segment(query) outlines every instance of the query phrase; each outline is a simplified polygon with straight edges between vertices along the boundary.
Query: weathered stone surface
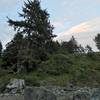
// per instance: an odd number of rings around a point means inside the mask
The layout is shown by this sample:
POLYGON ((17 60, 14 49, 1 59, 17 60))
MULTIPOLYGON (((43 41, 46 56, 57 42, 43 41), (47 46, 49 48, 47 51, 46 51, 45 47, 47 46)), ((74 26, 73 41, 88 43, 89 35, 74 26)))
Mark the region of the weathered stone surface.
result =
POLYGON ((83 88, 80 87, 77 87, 69 89, 69 87, 65 87, 53 86, 47 86, 33 87, 29 87, 25 86, 25 84, 24 80, 18 79, 12 79, 9 84, 4 87, 6 88, 3 93, 0 94, 0 100, 100 100, 100 89, 98 88, 81 87, 83 88))
POLYGON ((45 89, 45 88, 40 87, 36 87, 30 88, 32 87, 28 87, 25 89, 24 96, 24 100, 57 100, 55 95, 51 92, 45 89))
POLYGON ((24 100, 24 96, 22 95, 7 95, 9 96, 5 95, 7 96, 0 96, 0 100, 24 100))
POLYGON ((74 87, 74 89, 70 89, 70 91, 68 87, 68 89, 63 87, 59 87, 53 86, 55 87, 47 87, 47 89, 48 89, 53 93, 56 95, 57 99, 58 100, 90 100, 90 90, 87 88, 76 88, 76 91, 74 87))
POLYGON ((20 79, 11 79, 9 83, 6 87, 5 92, 11 93, 14 94, 20 92, 18 93, 22 93, 24 89, 25 85, 25 84, 24 80, 20 79))
POLYGON ((88 88, 84 87, 86 88, 77 88, 76 90, 72 90, 71 92, 71 90, 69 91, 66 89, 62 87, 53 86, 49 87, 51 86, 47 87, 35 87, 31 88, 33 87, 28 87, 25 89, 25 93, 24 94, 25 100, 100 100, 100 98, 98 95, 99 99, 92 99, 95 95, 92 97, 93 93, 98 93, 94 91, 96 91, 96 89, 92 89, 88 88))
POLYGON ((100 89, 98 89, 98 90, 94 92, 91 98, 91 100, 100 100, 100 89))
POLYGON ((90 100, 90 94, 87 92, 78 92, 74 94, 73 99, 74 100, 90 100))

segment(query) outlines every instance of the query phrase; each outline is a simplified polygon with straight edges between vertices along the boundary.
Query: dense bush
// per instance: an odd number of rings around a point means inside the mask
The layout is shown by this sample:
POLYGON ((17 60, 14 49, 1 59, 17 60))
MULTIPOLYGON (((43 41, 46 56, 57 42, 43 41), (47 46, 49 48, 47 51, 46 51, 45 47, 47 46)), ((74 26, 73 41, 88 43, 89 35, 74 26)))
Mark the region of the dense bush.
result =
MULTIPOLYGON (((29 1, 24 3, 24 7, 22 7, 22 15, 20 12, 19 14, 22 19, 18 21, 14 20, 8 18, 8 21, 9 25, 13 27, 16 32, 16 33, 13 39, 8 43, 7 43, 6 47, 3 51, 2 48, 2 43, 0 42, 0 85, 6 83, 7 83, 8 79, 12 78, 13 77, 25 79, 27 85, 40 85, 41 81, 43 82, 41 83, 47 83, 63 85, 67 84, 66 82, 70 80, 74 80, 78 83, 87 84, 92 82, 92 84, 100 84, 100 53, 93 52, 92 48, 88 45, 85 48, 78 44, 74 36, 68 41, 64 41, 61 43, 57 41, 54 41, 54 37, 56 37, 57 36, 53 34, 53 30, 54 28, 50 23, 49 17, 50 17, 46 9, 42 9, 40 0, 27 0, 29 1), (1 70, 1 69, 5 69, 7 71, 1 70)), ((95 38, 96 45, 100 51, 100 34, 98 34, 95 38)))
POLYGON ((44 62, 42 62, 40 69, 42 71, 50 74, 57 75, 64 73, 69 73, 73 64, 74 63, 70 60, 72 59, 66 56, 67 55, 59 54, 55 54, 57 55, 52 55, 54 56, 50 57, 50 59, 44 62))

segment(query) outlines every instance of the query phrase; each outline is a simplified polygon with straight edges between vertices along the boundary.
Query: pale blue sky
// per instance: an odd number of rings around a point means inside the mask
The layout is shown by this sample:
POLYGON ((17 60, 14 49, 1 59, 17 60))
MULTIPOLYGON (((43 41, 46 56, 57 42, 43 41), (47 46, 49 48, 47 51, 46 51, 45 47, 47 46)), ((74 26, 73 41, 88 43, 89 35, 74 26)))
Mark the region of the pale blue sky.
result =
MULTIPOLYGON (((94 49, 97 49, 95 48, 95 44, 93 41, 94 36, 98 33, 100 32, 100 27, 99 29, 100 23, 100 0, 41 0, 42 8, 46 8, 50 14, 50 18, 51 22, 55 27, 54 34, 56 34, 58 35, 57 39, 60 40, 69 40, 69 38, 73 35, 75 36, 79 43, 80 43, 83 45, 89 44, 89 45, 93 46, 94 49)), ((19 19, 18 14, 16 13, 21 12, 21 8, 23 5, 23 1, 25 0, 1 0, 0 5, 0 40, 2 41, 4 45, 13 37, 14 33, 15 33, 11 27, 8 27, 7 22, 6 24, 7 19, 6 16, 8 16, 11 18, 15 19, 19 19)))

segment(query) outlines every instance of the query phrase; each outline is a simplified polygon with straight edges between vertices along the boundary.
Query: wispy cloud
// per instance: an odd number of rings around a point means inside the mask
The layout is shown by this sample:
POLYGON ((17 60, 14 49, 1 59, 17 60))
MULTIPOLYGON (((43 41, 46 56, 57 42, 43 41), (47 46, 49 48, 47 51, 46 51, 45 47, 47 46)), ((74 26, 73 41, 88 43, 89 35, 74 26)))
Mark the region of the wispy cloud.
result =
POLYGON ((55 28, 63 28, 64 27, 64 23, 59 21, 55 21, 51 23, 53 24, 55 28))
POLYGON ((3 23, 1 27, 0 25, 0 31, 3 33, 0 33, 0 41, 2 41, 4 47, 7 43, 8 42, 13 38, 14 34, 14 32, 12 28, 10 27, 5 23, 4 24, 3 23))
POLYGON ((92 46, 93 46, 94 50, 95 49, 95 45, 93 41, 93 40, 97 33, 100 33, 100 17, 98 18, 96 18, 86 22, 81 23, 78 25, 74 26, 68 30, 58 34, 58 37, 56 39, 60 41, 65 41, 69 39, 72 35, 74 35, 80 43, 84 45, 89 44, 92 46))
MULTIPOLYGON (((55 34, 58 34, 58 37, 56 38, 59 40, 68 40, 73 34, 81 43, 85 44, 86 43, 90 43, 91 41, 91 46, 93 42, 94 44, 93 39, 94 35, 96 35, 96 33, 100 32, 100 27, 99 29, 100 23, 100 18, 97 18, 96 17, 100 16, 100 0, 72 0, 74 1, 68 0, 41 0, 43 8, 47 8, 48 12, 50 13, 51 17, 50 16, 51 21, 55 28, 54 33, 55 34), (89 19, 93 19, 93 20, 88 21, 89 19), (60 33, 59 35, 58 33, 60 33)), ((0 3, 0 38, 3 42, 4 44, 12 38, 13 30, 12 30, 8 28, 11 28, 4 24, 7 21, 6 16, 8 16, 13 19, 19 19, 18 15, 17 17, 17 12, 20 12, 22 8, 21 8, 23 5, 23 1, 28 1, 26 0, 1 0, 0 3)))
POLYGON ((96 33, 100 32, 100 18, 97 18, 86 22, 84 22, 78 25, 74 26, 68 30, 63 32, 58 35, 57 39, 60 40, 66 40, 67 36, 70 35, 77 35, 78 33, 79 36, 84 33, 84 35, 88 35, 90 33, 94 33, 92 32, 96 33))

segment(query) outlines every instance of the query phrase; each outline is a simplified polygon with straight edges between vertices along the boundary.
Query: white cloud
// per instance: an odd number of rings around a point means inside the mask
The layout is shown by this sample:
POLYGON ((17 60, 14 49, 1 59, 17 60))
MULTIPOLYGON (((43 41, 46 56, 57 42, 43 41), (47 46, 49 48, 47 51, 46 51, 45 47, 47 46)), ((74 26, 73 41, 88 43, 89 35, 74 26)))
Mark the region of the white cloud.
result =
POLYGON ((95 49, 95 45, 93 41, 94 37, 95 35, 96 37, 96 34, 100 32, 100 17, 98 18, 96 18, 86 22, 81 23, 78 25, 74 26, 68 30, 63 32, 59 34, 58 33, 58 37, 56 39, 60 41, 65 41, 69 39, 69 36, 70 38, 73 34, 75 36, 80 43, 84 45, 89 44, 92 46, 93 46, 94 50, 95 49))
POLYGON ((91 33, 95 32, 93 33, 100 32, 100 18, 97 18, 86 22, 81 23, 81 24, 74 26, 68 30, 59 34, 57 38, 58 39, 60 39, 65 40, 68 35, 77 35, 75 34, 81 35, 83 32, 85 36, 86 34, 84 33, 91 33))
POLYGON ((53 24, 55 28, 63 28, 64 26, 62 22, 58 21, 55 21, 51 23, 53 24))
POLYGON ((0 41, 2 41, 4 47, 12 38, 13 38, 14 34, 13 28, 9 27, 5 22, 1 27, 0 25, 0 31, 3 33, 0 33, 0 41))

